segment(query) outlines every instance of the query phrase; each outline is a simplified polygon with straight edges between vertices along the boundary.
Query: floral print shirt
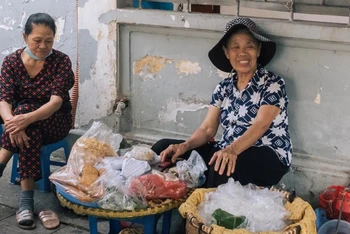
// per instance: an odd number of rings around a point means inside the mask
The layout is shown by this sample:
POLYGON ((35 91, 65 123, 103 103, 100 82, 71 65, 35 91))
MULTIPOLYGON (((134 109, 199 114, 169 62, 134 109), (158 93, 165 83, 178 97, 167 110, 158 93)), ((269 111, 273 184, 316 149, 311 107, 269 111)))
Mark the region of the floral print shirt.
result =
POLYGON ((288 116, 287 111, 288 99, 285 88, 285 81, 280 76, 276 75, 262 67, 259 67, 247 86, 241 92, 237 88, 237 74, 233 73, 231 77, 225 79, 218 84, 213 92, 211 105, 220 108, 220 123, 224 130, 221 140, 216 144, 220 148, 224 148, 236 140, 246 132, 252 124, 258 112, 259 108, 263 105, 272 105, 277 107, 281 110, 279 114, 273 121, 269 128, 259 140, 253 145, 257 147, 267 146, 272 148, 277 154, 283 165, 290 166, 292 157, 292 144, 288 130, 288 116))

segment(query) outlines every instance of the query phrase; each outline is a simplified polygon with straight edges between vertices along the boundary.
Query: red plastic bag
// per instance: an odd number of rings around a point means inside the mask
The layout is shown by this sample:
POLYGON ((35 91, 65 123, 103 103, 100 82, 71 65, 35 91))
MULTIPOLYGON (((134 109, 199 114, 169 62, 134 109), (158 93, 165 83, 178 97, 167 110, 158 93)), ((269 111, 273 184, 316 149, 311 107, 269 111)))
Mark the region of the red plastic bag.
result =
POLYGON ((135 194, 140 195, 144 197, 148 200, 159 199, 164 199, 168 198, 177 200, 182 198, 186 196, 187 190, 187 186, 185 182, 178 179, 162 173, 152 174, 143 175, 137 178, 132 180, 130 183, 129 191, 131 194, 135 194))

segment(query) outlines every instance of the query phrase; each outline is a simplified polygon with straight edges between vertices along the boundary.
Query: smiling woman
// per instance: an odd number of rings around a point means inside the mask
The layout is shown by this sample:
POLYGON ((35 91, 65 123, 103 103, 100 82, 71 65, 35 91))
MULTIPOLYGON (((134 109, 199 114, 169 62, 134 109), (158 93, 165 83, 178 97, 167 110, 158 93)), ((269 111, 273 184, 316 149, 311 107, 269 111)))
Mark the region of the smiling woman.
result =
POLYGON ((264 68, 272 59, 276 50, 276 44, 259 33, 254 22, 248 18, 236 18, 228 23, 225 29, 225 33, 219 41, 209 52, 209 59, 219 70, 232 73, 217 85, 212 95, 212 100, 206 117, 199 128, 192 135, 187 141, 164 139, 157 142, 152 148, 156 153, 161 155, 162 161, 171 160, 175 162, 178 157, 188 158, 192 150, 196 150, 210 167, 205 187, 214 187, 227 182, 230 177, 244 185, 250 183, 260 186, 271 186, 277 184, 291 166, 292 145, 288 130, 288 120, 287 109, 288 99, 283 78, 268 71, 264 68), (220 141, 216 142, 212 140, 216 134, 220 124, 223 128, 223 135, 220 141))
POLYGON ((18 153, 19 159, 19 168, 22 192, 19 209, 16 216, 19 227, 26 229, 33 229, 35 225, 33 212, 34 208, 34 181, 41 179, 40 150, 41 146, 59 141, 68 135, 72 121, 69 91, 74 83, 74 77, 69 57, 62 52, 52 49, 56 30, 55 22, 49 14, 41 13, 30 15, 26 23, 23 37, 27 46, 14 52, 5 58, 2 65, 0 77, 0 114, 5 126, 5 131, 1 138, 0 163, 0 178, 6 165, 14 153, 18 153))

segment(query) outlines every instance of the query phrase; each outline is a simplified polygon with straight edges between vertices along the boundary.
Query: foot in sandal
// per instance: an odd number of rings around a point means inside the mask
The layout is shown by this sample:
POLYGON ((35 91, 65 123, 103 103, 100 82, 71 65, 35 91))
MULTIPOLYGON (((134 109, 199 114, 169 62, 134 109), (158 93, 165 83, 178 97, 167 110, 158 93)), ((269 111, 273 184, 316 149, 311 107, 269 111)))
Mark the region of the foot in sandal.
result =
POLYGON ((35 224, 33 211, 29 210, 23 210, 16 213, 16 219, 19 227, 23 229, 29 230, 34 229, 36 225, 35 224))
POLYGON ((43 226, 47 229, 54 229, 58 227, 60 223, 59 219, 56 213, 55 213, 51 210, 45 210, 47 211, 42 211, 39 213, 39 217, 43 226))

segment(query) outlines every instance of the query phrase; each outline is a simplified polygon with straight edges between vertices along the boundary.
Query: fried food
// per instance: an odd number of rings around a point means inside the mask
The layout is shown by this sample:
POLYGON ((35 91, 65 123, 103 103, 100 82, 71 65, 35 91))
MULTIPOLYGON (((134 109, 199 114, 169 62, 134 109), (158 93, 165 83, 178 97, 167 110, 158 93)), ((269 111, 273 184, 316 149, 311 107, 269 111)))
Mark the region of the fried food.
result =
POLYGON ((91 153, 95 156, 98 157, 102 157, 102 158, 110 156, 116 156, 116 153, 114 149, 106 142, 101 141, 94 138, 84 138, 86 139, 82 139, 81 145, 82 143, 84 150, 85 150, 91 153))
POLYGON ((87 187, 94 183, 97 179, 99 176, 99 171, 93 166, 89 164, 85 164, 82 171, 80 181, 81 184, 87 186, 87 187))

